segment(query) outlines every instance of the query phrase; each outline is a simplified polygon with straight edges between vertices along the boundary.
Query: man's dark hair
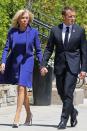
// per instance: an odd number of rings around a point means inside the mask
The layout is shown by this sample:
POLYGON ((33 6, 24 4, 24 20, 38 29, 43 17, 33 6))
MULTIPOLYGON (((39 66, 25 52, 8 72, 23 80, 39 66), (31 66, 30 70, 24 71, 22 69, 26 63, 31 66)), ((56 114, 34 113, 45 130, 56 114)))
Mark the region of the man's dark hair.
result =
POLYGON ((65 15, 67 10, 75 11, 76 10, 72 7, 67 7, 69 6, 65 7, 64 7, 62 11, 62 15, 65 15))

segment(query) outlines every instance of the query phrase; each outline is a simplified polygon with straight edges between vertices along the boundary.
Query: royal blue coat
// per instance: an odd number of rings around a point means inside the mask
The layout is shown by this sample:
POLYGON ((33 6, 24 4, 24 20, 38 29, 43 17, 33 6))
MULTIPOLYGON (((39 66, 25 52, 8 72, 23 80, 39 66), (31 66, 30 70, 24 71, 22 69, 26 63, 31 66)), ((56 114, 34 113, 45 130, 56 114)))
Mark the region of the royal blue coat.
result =
MULTIPOLYGON (((29 25, 24 33, 20 32, 20 30, 15 28, 11 28, 8 33, 6 44, 2 54, 2 63, 4 63, 6 64, 6 68, 4 74, 4 78, 6 83, 10 83, 14 84, 16 83, 23 86, 32 87, 33 67, 34 69, 34 50, 36 51, 36 55, 38 59, 39 63, 41 63, 42 58, 42 54, 40 42, 38 35, 38 31, 34 28, 33 28, 30 26, 29 25), (18 46, 18 43, 23 42, 22 38, 23 36, 23 38, 25 42, 24 41, 25 45, 25 51, 22 51, 23 52, 24 52, 21 56, 20 53, 22 48, 22 45, 18 46), (22 37, 19 37, 20 35, 21 33, 22 35, 22 37), (16 47, 18 48, 16 49, 18 50, 14 51, 16 47), (9 52, 11 53, 8 53, 9 52)), ((24 50, 24 47, 23 48, 24 50)))

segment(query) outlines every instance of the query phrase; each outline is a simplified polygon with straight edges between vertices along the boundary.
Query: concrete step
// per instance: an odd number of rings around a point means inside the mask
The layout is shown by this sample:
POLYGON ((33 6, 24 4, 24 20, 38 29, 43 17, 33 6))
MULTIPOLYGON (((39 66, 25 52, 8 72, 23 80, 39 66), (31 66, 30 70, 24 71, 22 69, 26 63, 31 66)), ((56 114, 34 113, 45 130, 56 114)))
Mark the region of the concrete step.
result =
MULTIPOLYGON (((76 88, 74 92, 74 105, 83 104, 84 100, 84 90, 79 88, 76 88)), ((53 105, 60 104, 58 105, 62 104, 60 97, 58 94, 57 89, 58 88, 54 87, 52 89, 51 102, 51 104, 55 104, 53 105)))

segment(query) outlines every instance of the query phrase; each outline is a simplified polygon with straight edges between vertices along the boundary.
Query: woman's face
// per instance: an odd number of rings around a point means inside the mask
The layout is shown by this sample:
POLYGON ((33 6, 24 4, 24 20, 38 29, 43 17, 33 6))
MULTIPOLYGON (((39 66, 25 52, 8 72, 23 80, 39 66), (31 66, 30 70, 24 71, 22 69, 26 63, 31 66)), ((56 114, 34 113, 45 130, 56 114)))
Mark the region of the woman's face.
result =
POLYGON ((25 12, 19 19, 18 21, 20 29, 21 28, 26 28, 29 22, 29 16, 28 12, 25 12))

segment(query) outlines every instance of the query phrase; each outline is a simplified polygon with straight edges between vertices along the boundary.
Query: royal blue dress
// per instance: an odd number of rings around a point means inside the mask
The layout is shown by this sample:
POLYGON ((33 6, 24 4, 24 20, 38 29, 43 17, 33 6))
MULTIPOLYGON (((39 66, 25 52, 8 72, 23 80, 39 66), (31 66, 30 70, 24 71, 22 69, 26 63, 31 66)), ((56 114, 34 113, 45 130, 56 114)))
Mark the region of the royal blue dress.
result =
POLYGON ((28 28, 24 31, 20 31, 19 29, 13 29, 13 28, 9 31, 6 44, 2 55, 2 63, 6 63, 6 67, 4 75, 5 83, 17 84, 25 87, 32 88, 33 71, 34 63, 34 49, 36 50, 36 54, 39 62, 40 63, 42 59, 42 53, 40 45, 40 41, 38 35, 38 31, 35 29, 31 27, 26 27, 28 28), (7 55, 10 49, 11 50, 9 55, 8 58, 7 55), (6 58, 7 56, 7 59, 6 58))

